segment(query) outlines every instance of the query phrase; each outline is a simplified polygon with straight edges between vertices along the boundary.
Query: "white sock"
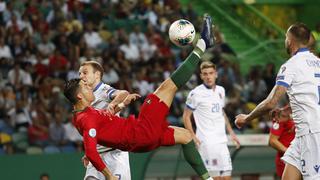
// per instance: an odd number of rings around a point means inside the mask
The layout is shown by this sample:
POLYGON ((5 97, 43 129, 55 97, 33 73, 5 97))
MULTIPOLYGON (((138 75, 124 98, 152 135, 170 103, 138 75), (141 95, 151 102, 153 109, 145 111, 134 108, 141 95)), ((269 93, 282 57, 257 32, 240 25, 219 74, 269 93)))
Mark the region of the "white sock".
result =
POLYGON ((198 39, 196 46, 197 47, 203 52, 205 52, 206 46, 205 41, 202 39, 198 39))
POLYGON ((210 177, 206 180, 214 180, 212 179, 214 178, 210 177))

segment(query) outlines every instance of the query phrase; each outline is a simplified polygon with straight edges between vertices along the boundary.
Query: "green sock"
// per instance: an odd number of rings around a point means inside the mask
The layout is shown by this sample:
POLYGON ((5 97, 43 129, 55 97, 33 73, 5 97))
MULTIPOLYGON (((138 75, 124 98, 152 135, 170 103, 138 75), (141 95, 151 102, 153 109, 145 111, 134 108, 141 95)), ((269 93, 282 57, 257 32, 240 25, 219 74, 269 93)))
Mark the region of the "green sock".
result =
POLYGON ((183 145, 182 144, 182 148, 184 155, 184 156, 186 160, 192 167, 200 177, 204 180, 208 179, 210 177, 206 168, 197 149, 196 150, 196 146, 193 140, 187 144, 183 145))
POLYGON ((170 77, 177 87, 178 88, 182 87, 191 77, 194 72, 198 66, 199 61, 200 63, 200 58, 203 53, 203 52, 200 48, 196 47, 192 52, 186 59, 173 73, 170 77))

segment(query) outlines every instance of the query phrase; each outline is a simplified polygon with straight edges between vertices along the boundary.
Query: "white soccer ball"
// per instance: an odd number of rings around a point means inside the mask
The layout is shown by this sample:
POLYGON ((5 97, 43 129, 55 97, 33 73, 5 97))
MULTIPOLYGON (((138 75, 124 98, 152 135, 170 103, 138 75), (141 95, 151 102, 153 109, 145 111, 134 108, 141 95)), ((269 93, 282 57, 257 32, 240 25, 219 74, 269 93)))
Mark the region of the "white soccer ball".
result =
POLYGON ((195 33, 195 29, 192 23, 187 20, 183 19, 179 19, 171 24, 169 30, 169 37, 171 41, 171 42, 180 47, 192 44, 193 41, 195 37, 196 31, 195 33))

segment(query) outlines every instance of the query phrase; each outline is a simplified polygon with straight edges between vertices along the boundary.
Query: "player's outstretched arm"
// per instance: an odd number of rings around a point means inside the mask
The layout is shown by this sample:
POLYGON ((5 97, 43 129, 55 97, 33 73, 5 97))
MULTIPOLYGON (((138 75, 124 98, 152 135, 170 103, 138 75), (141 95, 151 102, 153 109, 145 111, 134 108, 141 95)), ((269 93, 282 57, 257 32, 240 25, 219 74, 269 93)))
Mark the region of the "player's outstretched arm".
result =
POLYGON ((117 104, 117 106, 115 106, 114 110, 114 114, 120 111, 127 106, 133 101, 134 101, 139 98, 142 97, 138 94, 135 93, 127 95, 125 99, 120 103, 117 104))
POLYGON ((116 106, 124 100, 129 94, 129 92, 125 90, 116 90, 111 97, 111 99, 114 99, 109 103, 107 108, 110 113, 114 114, 116 113, 115 110, 116 106))
POLYGON ((257 106, 252 112, 247 115, 245 114, 240 114, 236 116, 235 123, 238 128, 239 128, 243 127, 246 123, 262 115, 267 113, 272 110, 276 106, 278 102, 283 96, 286 92, 287 88, 283 86, 277 85, 272 89, 272 90, 266 99, 264 100, 259 104, 257 106))

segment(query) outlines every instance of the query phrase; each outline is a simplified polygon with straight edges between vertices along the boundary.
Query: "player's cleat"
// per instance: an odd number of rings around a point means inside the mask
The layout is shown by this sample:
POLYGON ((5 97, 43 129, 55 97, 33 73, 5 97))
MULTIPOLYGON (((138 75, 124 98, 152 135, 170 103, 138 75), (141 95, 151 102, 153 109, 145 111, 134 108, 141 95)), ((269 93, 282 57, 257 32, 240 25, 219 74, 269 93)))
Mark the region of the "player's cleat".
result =
POLYGON ((206 45, 206 47, 207 49, 214 46, 215 42, 214 35, 212 29, 212 18, 207 14, 205 14, 203 20, 203 25, 201 33, 201 38, 205 41, 206 45))

